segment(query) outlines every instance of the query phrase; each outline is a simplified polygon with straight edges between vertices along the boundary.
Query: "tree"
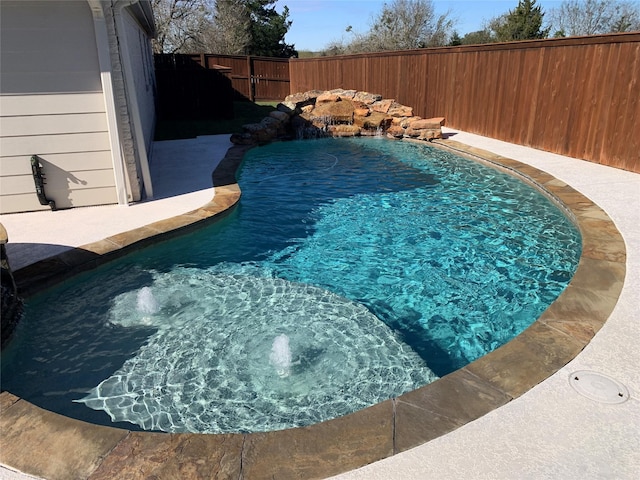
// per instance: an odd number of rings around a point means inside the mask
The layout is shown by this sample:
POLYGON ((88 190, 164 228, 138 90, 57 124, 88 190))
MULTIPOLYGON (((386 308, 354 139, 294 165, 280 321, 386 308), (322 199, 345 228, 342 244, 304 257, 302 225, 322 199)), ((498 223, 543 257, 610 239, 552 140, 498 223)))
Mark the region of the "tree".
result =
POLYGON ((216 0, 213 18, 213 24, 206 34, 205 46, 206 51, 226 55, 239 55, 247 53, 251 39, 249 31, 251 22, 250 15, 244 0, 216 0))
POLYGON ((285 36, 293 22, 288 20, 289 10, 287 6, 284 6, 282 14, 277 13, 274 6, 277 0, 245 0, 245 4, 250 16, 249 34, 250 40, 248 47, 248 53, 254 55, 290 58, 298 55, 294 45, 289 45, 285 43, 285 36))
POLYGON ((155 53, 171 53, 202 50, 204 34, 211 25, 209 7, 207 0, 153 0, 152 5, 157 34, 153 42, 153 49, 155 53))
POLYGON ((453 22, 448 18, 448 14, 437 16, 431 0, 392 0, 391 4, 384 4, 383 9, 373 23, 369 35, 369 39, 376 50, 392 50, 421 48, 429 46, 440 46, 446 44, 453 22))
POLYGON ((446 45, 452 33, 453 20, 449 18, 449 12, 437 16, 432 0, 392 0, 390 4, 385 4, 379 14, 373 19, 369 31, 363 34, 354 33, 350 27, 346 30, 353 35, 353 39, 347 43, 340 41, 331 43, 325 52, 346 53, 354 53, 392 50, 411 49, 446 45))
POLYGON ((473 45, 493 43, 498 42, 497 30, 503 27, 507 20, 507 14, 492 18, 484 23, 483 29, 467 33, 461 39, 461 45, 473 45))
POLYGON ((495 32, 497 41, 513 41, 548 38, 550 28, 542 29, 544 13, 541 7, 536 5, 536 0, 519 0, 517 7, 504 16, 496 19, 492 28, 495 32))
POLYGON ((484 44, 496 42, 496 38, 488 28, 478 31, 470 32, 465 34, 461 41, 461 45, 469 45, 484 44))
POLYGON ((569 36, 590 35, 640 30, 640 7, 637 2, 613 0, 565 0, 558 8, 551 11, 551 23, 556 36, 569 36))
POLYGON ((286 44, 284 38, 292 23, 288 19, 289 9, 285 6, 281 15, 277 13, 274 6, 277 0, 152 0, 157 33, 157 37, 154 42, 154 52, 159 53, 190 53, 207 51, 211 53, 228 54, 244 54, 283 57, 289 57, 297 55, 293 45, 286 44))
POLYGON ((457 46, 462 45, 462 39, 456 30, 452 33, 448 46, 457 46))

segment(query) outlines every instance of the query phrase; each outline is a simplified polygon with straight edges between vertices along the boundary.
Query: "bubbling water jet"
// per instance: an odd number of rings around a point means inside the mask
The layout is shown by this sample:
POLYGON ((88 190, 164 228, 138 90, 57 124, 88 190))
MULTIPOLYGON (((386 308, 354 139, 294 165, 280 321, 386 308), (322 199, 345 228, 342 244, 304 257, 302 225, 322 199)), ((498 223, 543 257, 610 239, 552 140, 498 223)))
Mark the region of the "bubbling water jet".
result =
POLYGON ((145 286, 138 292, 137 297, 137 310, 142 313, 146 315, 152 315, 157 313, 160 309, 158 301, 156 300, 150 287, 145 286))
POLYGON ((285 378, 289 376, 292 363, 292 358, 289 343, 289 337, 285 334, 281 334, 274 338, 270 355, 270 362, 275 368, 277 373, 281 378, 285 378))

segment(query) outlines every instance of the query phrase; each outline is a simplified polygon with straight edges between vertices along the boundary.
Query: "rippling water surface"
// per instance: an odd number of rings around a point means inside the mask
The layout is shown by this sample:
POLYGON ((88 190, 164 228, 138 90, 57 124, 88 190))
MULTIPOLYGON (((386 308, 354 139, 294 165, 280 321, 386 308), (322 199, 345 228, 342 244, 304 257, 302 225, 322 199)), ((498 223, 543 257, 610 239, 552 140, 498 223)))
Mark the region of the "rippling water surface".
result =
POLYGON ((250 150, 240 171, 241 203, 226 219, 193 234, 143 250, 29 300, 26 315, 2 359, 2 387, 48 409, 91 422, 150 430, 208 432, 263 431, 310 424, 349 413, 419 387, 469 363, 513 338, 533 322, 567 285, 577 265, 582 244, 577 230, 555 206, 534 189, 498 171, 424 145, 375 139, 327 139, 272 144, 250 150))

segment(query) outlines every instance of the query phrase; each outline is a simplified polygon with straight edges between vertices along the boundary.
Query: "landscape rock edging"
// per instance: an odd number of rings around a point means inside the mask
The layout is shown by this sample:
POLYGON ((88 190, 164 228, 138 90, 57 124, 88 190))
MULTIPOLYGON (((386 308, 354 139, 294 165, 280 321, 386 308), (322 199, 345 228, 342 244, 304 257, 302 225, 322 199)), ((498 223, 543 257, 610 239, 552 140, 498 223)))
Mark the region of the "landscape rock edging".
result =
POLYGON ((289 95, 266 117, 257 123, 243 125, 243 133, 233 133, 230 139, 232 143, 239 145, 253 145, 267 143, 276 139, 301 139, 327 137, 381 136, 395 139, 410 138, 426 141, 443 138, 441 128, 445 123, 445 117, 437 117, 426 119, 413 115, 413 108, 403 105, 392 99, 384 99, 381 95, 355 90, 334 89, 327 91, 315 90, 289 95))

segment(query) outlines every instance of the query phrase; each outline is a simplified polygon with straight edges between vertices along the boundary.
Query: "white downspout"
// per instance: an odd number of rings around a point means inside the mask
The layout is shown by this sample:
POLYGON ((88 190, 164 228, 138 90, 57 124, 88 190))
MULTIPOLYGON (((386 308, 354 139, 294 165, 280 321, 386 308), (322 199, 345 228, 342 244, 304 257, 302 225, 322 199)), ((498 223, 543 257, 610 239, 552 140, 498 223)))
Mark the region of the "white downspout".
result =
POLYGON ((100 0, 87 0, 92 11, 102 86, 107 118, 107 122, 114 173, 117 201, 119 205, 128 205, 127 185, 118 124, 114 91, 111 74, 111 64, 108 34, 104 14, 100 0))
POLYGON ((134 130, 134 140, 136 143, 145 192, 147 200, 153 198, 153 189, 148 157, 144 133, 142 127, 142 119, 139 106, 135 82, 132 72, 134 71, 131 62, 131 57, 129 53, 129 45, 127 40, 126 29, 122 15, 122 10, 126 7, 139 1, 137 0, 120 0, 114 3, 114 15, 116 22, 118 38, 121 46, 120 59, 123 68, 128 100, 128 106, 132 121, 134 130))

